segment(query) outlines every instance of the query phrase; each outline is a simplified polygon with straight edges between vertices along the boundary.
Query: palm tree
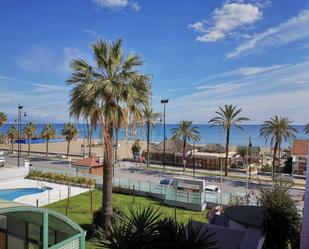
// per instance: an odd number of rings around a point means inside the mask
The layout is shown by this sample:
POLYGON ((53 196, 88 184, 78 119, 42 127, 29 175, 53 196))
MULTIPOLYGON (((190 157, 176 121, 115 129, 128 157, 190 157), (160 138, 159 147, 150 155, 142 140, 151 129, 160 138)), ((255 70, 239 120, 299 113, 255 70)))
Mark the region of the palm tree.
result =
POLYGON ((272 167, 272 177, 274 181, 274 175, 275 167, 277 156, 277 151, 282 141, 290 141, 290 140, 295 138, 295 133, 297 133, 297 130, 291 125, 292 121, 288 119, 290 118, 279 116, 275 116, 264 122, 260 130, 260 136, 264 137, 266 140, 266 144, 269 139, 270 139, 271 144, 275 144, 274 145, 273 151, 274 150, 273 156, 272 167))
MULTIPOLYGON (((189 142, 191 140, 195 142, 200 140, 200 137, 199 132, 197 127, 193 126, 192 125, 192 121, 184 120, 186 121, 181 121, 178 123, 176 128, 172 128, 171 130, 172 134, 172 140, 174 140, 178 139, 183 141, 183 161, 185 158, 186 148, 187 142, 189 142)), ((183 164, 183 171, 185 171, 185 164, 183 164)))
POLYGON ((143 116, 146 124, 146 128, 147 146, 147 167, 149 167, 149 153, 150 137, 151 131, 154 130, 154 124, 158 121, 161 116, 161 114, 160 113, 156 113, 152 110, 154 109, 147 106, 146 106, 143 111, 143 116))
POLYGON ((24 135, 27 137, 28 141, 28 157, 30 154, 31 141, 33 137, 34 136, 37 129, 36 125, 34 123, 30 122, 29 121, 23 131, 24 135))
POLYGON ((9 128, 7 135, 10 140, 11 144, 11 150, 13 153, 14 149, 14 145, 15 141, 18 137, 18 129, 13 125, 12 124, 9 128))
POLYGON ((62 131, 62 134, 65 138, 68 143, 67 146, 67 158, 69 157, 70 145, 71 141, 77 137, 78 131, 76 127, 73 123, 66 123, 65 122, 64 127, 62 131))
POLYGON ((219 107, 219 110, 215 112, 218 116, 215 117, 211 119, 208 123, 212 124, 212 126, 215 126, 223 128, 226 132, 226 146, 225 167, 225 176, 229 175, 228 174, 228 157, 230 138, 230 130, 232 126, 238 127, 239 129, 243 130, 243 129, 240 125, 241 122, 249 120, 249 118, 245 117, 239 117, 240 112, 241 113, 242 109, 240 108, 238 109, 236 105, 226 105, 223 107, 219 107))
POLYGON ((305 132, 305 134, 309 134, 309 124, 308 122, 305 126, 304 130, 305 132))
POLYGON ((43 129, 41 134, 42 138, 44 138, 46 141, 46 156, 48 156, 48 147, 50 139, 54 138, 56 134, 56 133, 53 126, 51 124, 47 124, 43 129))
POLYGON ((0 113, 0 129, 7 121, 7 117, 5 113, 1 112, 0 113))
POLYGON ((78 59, 72 61, 71 66, 73 72, 71 78, 66 82, 74 87, 71 92, 70 104, 71 114, 75 116, 83 115, 85 113, 89 116, 93 123, 100 122, 103 142, 104 159, 103 192, 102 205, 103 209, 102 216, 102 222, 104 229, 108 229, 107 222, 111 217, 113 213, 112 202, 112 175, 113 163, 112 152, 113 130, 124 118, 124 111, 126 108, 141 113, 142 107, 148 104, 149 92, 149 77, 140 73, 135 69, 143 64, 138 55, 131 53, 126 56, 122 49, 122 41, 118 40, 115 42, 107 42, 100 40, 92 45, 94 56, 95 66, 92 66, 85 61, 78 59))

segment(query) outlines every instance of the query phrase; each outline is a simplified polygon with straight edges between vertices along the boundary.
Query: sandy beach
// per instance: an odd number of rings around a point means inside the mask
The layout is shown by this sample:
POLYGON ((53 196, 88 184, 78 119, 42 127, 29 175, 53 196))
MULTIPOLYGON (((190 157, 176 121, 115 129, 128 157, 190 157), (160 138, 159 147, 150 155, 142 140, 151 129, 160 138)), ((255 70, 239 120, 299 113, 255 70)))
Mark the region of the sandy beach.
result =
MULTIPOLYGON (((118 152, 118 159, 121 160, 125 158, 132 158, 132 153, 131 148, 134 142, 135 141, 131 141, 119 140, 118 145, 119 143, 118 152)), ((49 152, 56 154, 61 154, 65 155, 67 150, 67 142, 53 142, 49 144, 49 152)), ((83 143, 87 142, 82 139, 77 139, 72 141, 70 145, 70 155, 83 155, 83 143)), ((103 149, 101 144, 100 146, 100 140, 93 140, 96 145, 95 147, 92 147, 92 154, 98 156, 103 156, 103 149)), ((31 144, 31 151, 36 152, 45 153, 46 149, 46 143, 42 143, 40 144, 31 144)), ((9 144, 5 145, 1 143, 0 149, 11 150, 11 145, 9 144)), ((142 150, 146 150, 147 145, 146 141, 140 141, 141 146, 142 150)), ((269 148, 263 147, 261 149, 261 153, 269 153, 269 148)), ((22 143, 22 151, 28 151, 28 145, 22 143)), ((231 145, 229 151, 236 151, 237 146, 231 145)), ((88 155, 88 147, 86 146, 84 150, 85 155, 88 155)), ((14 145, 14 150, 17 151, 17 144, 14 145)))

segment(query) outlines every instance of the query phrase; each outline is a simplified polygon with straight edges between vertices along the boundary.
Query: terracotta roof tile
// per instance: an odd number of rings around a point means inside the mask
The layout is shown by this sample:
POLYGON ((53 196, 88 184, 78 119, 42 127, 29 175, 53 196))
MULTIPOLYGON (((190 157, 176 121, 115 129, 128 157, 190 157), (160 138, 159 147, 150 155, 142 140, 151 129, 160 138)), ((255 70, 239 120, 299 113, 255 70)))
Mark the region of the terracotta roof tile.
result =
POLYGON ((298 156, 304 155, 308 155, 308 150, 309 140, 294 140, 293 145, 293 147, 292 151, 293 155, 298 156))
POLYGON ((101 158, 97 157, 92 156, 92 157, 85 158, 74 162, 72 164, 76 166, 93 167, 103 166, 103 163, 100 163, 100 159, 101 158))

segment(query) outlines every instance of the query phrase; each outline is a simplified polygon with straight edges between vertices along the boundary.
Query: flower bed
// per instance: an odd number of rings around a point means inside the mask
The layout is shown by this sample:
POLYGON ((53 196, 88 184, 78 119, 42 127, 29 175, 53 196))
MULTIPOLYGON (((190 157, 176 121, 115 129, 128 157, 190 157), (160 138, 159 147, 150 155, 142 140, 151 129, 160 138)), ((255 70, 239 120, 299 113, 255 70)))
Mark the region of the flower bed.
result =
POLYGON ((27 178, 32 179, 57 183, 75 186, 84 187, 94 187, 96 182, 95 181, 95 180, 90 178, 79 176, 73 177, 75 176, 69 176, 61 174, 49 173, 42 172, 38 171, 32 171, 28 174, 27 178))

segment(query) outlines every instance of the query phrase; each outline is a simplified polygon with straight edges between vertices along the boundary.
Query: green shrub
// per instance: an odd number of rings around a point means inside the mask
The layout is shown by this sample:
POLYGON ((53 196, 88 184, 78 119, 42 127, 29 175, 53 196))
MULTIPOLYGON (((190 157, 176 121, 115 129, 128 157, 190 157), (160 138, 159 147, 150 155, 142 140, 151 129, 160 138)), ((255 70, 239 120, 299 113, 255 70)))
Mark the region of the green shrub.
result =
POLYGON ((43 179, 47 179, 50 181, 54 181, 59 182, 57 181, 66 182, 67 184, 71 184, 70 183, 83 185, 94 186, 95 184, 95 180, 90 178, 79 176, 73 177, 75 176, 69 176, 61 174, 49 173, 41 172, 31 170, 33 171, 30 171, 27 177, 27 178, 38 179, 38 178, 43 179))

